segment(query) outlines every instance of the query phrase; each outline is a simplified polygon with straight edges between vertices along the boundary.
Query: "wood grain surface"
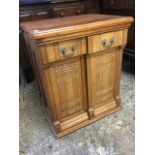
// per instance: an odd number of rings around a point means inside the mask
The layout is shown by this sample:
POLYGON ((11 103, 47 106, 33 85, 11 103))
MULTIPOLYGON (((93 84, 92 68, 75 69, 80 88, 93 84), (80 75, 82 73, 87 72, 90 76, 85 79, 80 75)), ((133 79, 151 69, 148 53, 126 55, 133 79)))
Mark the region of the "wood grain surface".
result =
POLYGON ((59 138, 78 129, 120 109, 121 105, 120 97, 119 93, 121 68, 123 50, 127 42, 128 28, 134 20, 130 17, 125 17, 104 15, 92 14, 87 15, 83 15, 68 17, 61 19, 40 20, 40 21, 22 23, 21 26, 23 28, 26 41, 29 48, 29 53, 38 82, 43 99, 42 106, 54 134, 59 138))

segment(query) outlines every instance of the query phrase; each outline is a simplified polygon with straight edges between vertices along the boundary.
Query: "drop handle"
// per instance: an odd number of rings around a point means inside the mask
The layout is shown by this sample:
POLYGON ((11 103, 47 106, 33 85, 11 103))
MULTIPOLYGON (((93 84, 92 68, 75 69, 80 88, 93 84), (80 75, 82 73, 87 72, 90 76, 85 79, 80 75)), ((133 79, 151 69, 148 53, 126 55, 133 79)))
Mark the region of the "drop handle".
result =
POLYGON ((76 45, 72 45, 71 49, 74 53, 75 52, 77 48, 76 45))
POLYGON ((77 15, 81 14, 81 11, 79 9, 76 11, 77 15))
POLYGON ((105 46, 107 42, 107 40, 105 39, 102 40, 102 45, 105 46))
POLYGON ((114 37, 110 39, 110 44, 111 46, 114 42, 114 37))
POLYGON ((64 17, 64 12, 61 12, 60 15, 62 17, 64 17))
POLYGON ((65 55, 67 51, 67 49, 65 48, 61 48, 60 51, 63 55, 65 55))
POLYGON ((68 57, 69 56, 73 56, 73 55, 77 48, 76 49, 76 45, 72 45, 74 46, 71 46, 71 51, 69 52, 68 53, 66 48, 61 48, 60 50, 63 55, 68 57))

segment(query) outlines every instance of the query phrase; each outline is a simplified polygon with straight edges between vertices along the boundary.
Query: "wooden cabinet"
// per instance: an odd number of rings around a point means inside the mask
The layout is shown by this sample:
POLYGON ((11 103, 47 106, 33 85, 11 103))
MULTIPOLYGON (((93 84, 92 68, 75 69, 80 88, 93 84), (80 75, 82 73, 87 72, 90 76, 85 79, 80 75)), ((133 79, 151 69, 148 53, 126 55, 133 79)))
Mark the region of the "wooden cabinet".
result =
POLYGON ((59 19, 52 19, 29 22, 25 22, 21 24, 21 27, 24 31, 24 35, 29 49, 29 53, 35 74, 38 80, 43 101, 42 106, 48 120, 57 138, 59 138, 78 129, 120 109, 120 98, 119 93, 122 56, 123 50, 127 42, 127 35, 129 27, 134 20, 130 17, 113 16, 94 14, 89 14, 87 15, 83 15, 68 17, 64 17, 63 20, 59 19))

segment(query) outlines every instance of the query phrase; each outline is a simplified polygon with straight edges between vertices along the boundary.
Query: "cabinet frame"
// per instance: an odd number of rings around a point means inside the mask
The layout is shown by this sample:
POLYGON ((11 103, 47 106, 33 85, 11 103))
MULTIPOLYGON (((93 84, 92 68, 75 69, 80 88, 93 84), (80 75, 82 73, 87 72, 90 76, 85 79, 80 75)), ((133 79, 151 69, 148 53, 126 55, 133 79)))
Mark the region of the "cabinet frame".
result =
MULTIPOLYGON (((121 109, 120 102, 119 90, 120 84, 121 66, 122 62, 122 56, 124 48, 127 42, 127 35, 129 27, 133 21, 133 19, 129 17, 127 18, 122 18, 118 17, 117 21, 115 16, 113 22, 99 20, 99 22, 86 24, 69 28, 60 28, 59 31, 50 31, 46 30, 41 33, 37 34, 32 33, 32 31, 26 32, 27 29, 23 25, 23 29, 25 29, 24 35, 26 40, 29 51, 29 55, 31 59, 33 65, 33 69, 35 73, 39 86, 42 99, 41 104, 46 116, 50 126, 56 137, 59 138, 95 121, 121 109), (48 68, 52 68, 50 77, 51 76, 56 76, 55 69, 51 66, 58 63, 63 64, 64 61, 69 62, 79 61, 80 65, 79 66, 81 85, 79 89, 82 90, 84 106, 83 109, 84 113, 76 113, 72 115, 68 115, 66 118, 61 116, 63 115, 60 110, 62 105, 59 100, 58 92, 60 93, 60 89, 58 90, 58 86, 55 82, 57 78, 55 77, 53 81, 51 86, 47 89, 49 75, 45 76, 45 72, 48 68), (94 82, 95 72, 95 68, 96 64, 94 64, 96 55, 103 53, 103 57, 110 54, 112 52, 115 56, 115 73, 113 91, 113 97, 114 101, 107 103, 108 106, 100 107, 94 106, 95 101, 92 94, 92 93, 96 92, 89 86, 94 82), (41 48, 44 45, 53 44, 58 42, 72 40, 84 37, 86 38, 86 53, 82 53, 75 57, 58 60, 44 64, 42 62, 41 48), (123 41, 119 45, 114 47, 110 46, 101 50, 95 50, 97 53, 89 52, 88 48, 89 40, 88 42, 90 36, 105 34, 117 31, 122 30, 122 35, 120 40, 123 41), (91 100, 94 100, 93 104, 92 104, 91 100), (58 32, 60 34, 57 36, 58 32), (94 77, 89 77, 93 75, 94 77), (48 96, 51 94, 51 97, 48 96)), ((100 18, 103 17, 110 18, 112 21, 113 16, 109 16, 99 15, 100 18)), ((63 67, 59 70, 62 71, 63 67)), ((113 61, 110 58, 109 61, 113 61)), ((71 99, 69 98, 67 102, 71 99)))

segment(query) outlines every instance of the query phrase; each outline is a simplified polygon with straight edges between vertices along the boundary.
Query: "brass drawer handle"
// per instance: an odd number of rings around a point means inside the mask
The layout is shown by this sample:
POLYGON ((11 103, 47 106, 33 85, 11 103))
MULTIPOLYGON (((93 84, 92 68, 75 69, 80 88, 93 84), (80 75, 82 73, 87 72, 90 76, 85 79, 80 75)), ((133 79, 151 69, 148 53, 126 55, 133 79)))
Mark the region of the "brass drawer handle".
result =
POLYGON ((109 42, 109 44, 107 44, 107 40, 105 39, 102 40, 102 45, 104 46, 109 45, 113 45, 115 40, 114 37, 112 37, 109 42))
POLYGON ((114 38, 113 36, 110 40, 110 44, 111 46, 114 42, 114 38))
POLYGON ((66 48, 61 48, 60 51, 63 55, 64 54, 67 52, 66 48))
POLYGON ((105 39, 102 40, 102 45, 105 46, 107 42, 107 40, 105 39))
POLYGON ((73 55, 75 52, 77 48, 76 45, 74 45, 71 47, 71 51, 69 52, 68 53, 66 48, 64 48, 60 49, 60 50, 63 55, 68 57, 69 56, 73 56, 73 55))
POLYGON ((76 45, 73 45, 71 48, 72 51, 75 52, 77 48, 76 45))
POLYGON ((62 17, 64 17, 64 12, 61 12, 60 15, 62 17))
POLYGON ((79 9, 76 11, 77 15, 81 14, 81 11, 79 9))

